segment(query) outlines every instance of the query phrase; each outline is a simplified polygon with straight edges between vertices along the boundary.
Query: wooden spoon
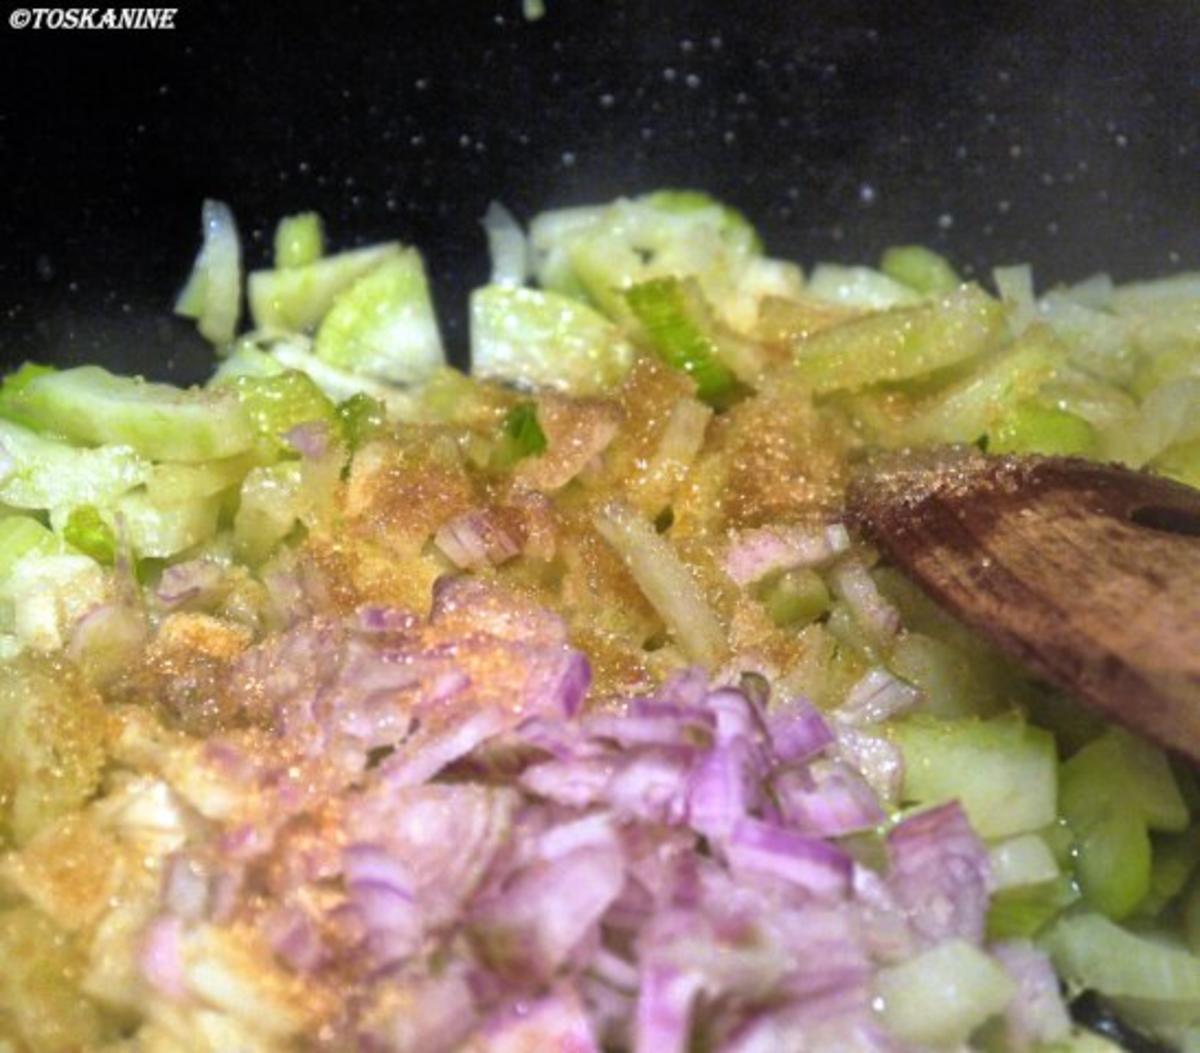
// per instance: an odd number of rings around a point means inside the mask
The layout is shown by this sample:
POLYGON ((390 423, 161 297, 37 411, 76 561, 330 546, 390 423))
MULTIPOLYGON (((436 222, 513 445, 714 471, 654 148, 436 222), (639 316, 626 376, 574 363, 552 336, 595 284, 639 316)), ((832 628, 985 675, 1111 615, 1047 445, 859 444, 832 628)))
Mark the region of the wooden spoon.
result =
POLYGON ((988 457, 976 452, 944 451, 936 455, 905 454, 878 461, 852 482, 848 501, 851 518, 885 555, 964 622, 1047 681, 1165 747, 1200 763, 1200 490, 1142 472, 1072 458, 988 457))

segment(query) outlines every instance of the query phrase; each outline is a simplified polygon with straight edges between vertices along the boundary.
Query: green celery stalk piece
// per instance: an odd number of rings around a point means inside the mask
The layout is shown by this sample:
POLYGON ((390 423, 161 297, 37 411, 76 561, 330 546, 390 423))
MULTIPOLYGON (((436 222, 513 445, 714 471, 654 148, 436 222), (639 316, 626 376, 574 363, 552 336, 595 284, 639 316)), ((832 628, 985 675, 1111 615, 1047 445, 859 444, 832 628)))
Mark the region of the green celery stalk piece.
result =
POLYGON ((1200 438, 1189 442, 1175 444, 1153 460, 1151 465, 1156 471, 1196 488, 1200 488, 1200 438))
POLYGON ((910 631, 902 635, 894 644, 887 665, 893 673, 919 688, 924 698, 924 707, 932 715, 949 718, 985 715, 992 701, 986 692, 973 690, 971 663, 965 654, 951 645, 928 635, 910 631))
POLYGON ((260 328, 299 332, 314 328, 331 308, 335 299, 359 279, 386 260, 399 254, 402 250, 397 242, 388 242, 327 256, 303 266, 251 272, 248 279, 248 293, 251 312, 256 327, 260 328))
POLYGON ((1110 730, 1062 764, 1060 776, 1060 810, 1074 836, 1074 866, 1085 903, 1118 921, 1136 911, 1151 893, 1152 853, 1149 828, 1178 831, 1187 827, 1188 813, 1162 753, 1126 733, 1110 730))
POLYGON ((1111 997, 1145 998, 1167 1002, 1192 1002, 1200 1000, 1200 958, 1179 947, 1138 935, 1095 913, 1079 913, 1061 918, 1042 941, 1059 972, 1068 983, 1080 989, 1090 989, 1111 997))
POLYGON ((1053 736, 1016 718, 941 720, 920 716, 893 723, 889 731, 904 756, 905 769, 902 799, 912 804, 930 805, 958 798, 979 835, 987 839, 1009 837, 1049 826, 1057 816, 1057 763, 1053 736))
POLYGON ((111 566, 115 563, 117 546, 115 532, 104 520, 94 505, 81 505, 71 509, 62 531, 63 540, 69 545, 105 566, 111 566))
POLYGON ((934 300, 873 314, 818 331, 799 341, 794 348, 796 377, 814 392, 853 391, 879 383, 913 380, 974 358, 995 346, 1003 334, 1006 308, 972 284, 934 300))
POLYGON ((961 284, 961 279, 944 257, 921 245, 893 246, 886 250, 881 258, 880 269, 885 274, 922 294, 935 294, 951 292, 961 284))
POLYGON ((319 213, 308 211, 285 217, 280 220, 276 228, 274 239, 274 261, 276 269, 286 269, 306 266, 323 257, 325 245, 323 223, 319 213))
POLYGON ((337 296, 315 335, 314 351, 318 358, 344 370, 382 380, 405 384, 422 380, 444 363, 444 354, 423 262, 416 250, 407 249, 384 260, 337 296))
POLYGON ((901 441, 914 444, 932 443, 977 442, 1012 407, 1035 395, 1042 384, 1049 380, 1066 361, 1066 350, 1049 329, 1042 326, 1031 326, 1018 342, 983 361, 971 374, 958 381, 923 405, 901 429, 901 441))
POLYGON ((768 613, 776 626, 802 628, 817 619, 829 609, 832 601, 830 593, 820 575, 809 568, 799 568, 786 572, 766 584, 762 598, 768 613))
POLYGON ((1055 879, 1038 884, 1000 890, 991 898, 987 918, 987 936, 989 940, 1027 939, 1035 937, 1066 909, 1079 900, 1079 889, 1070 877, 1063 875, 1055 879))
POLYGON ((357 449, 372 438, 384 433, 387 423, 386 408, 380 401, 360 392, 341 402, 337 406, 336 411, 342 434, 352 451, 357 449))
POLYGON ((1142 912, 1155 916, 1184 890, 1200 862, 1200 831, 1190 829, 1186 832, 1175 834, 1160 834, 1152 837, 1152 857, 1151 886, 1149 897, 1139 906, 1142 912))
POLYGON ((1098 442, 1095 430, 1085 419, 1064 410, 1041 405, 1034 401, 1027 400, 1017 404, 1001 417, 987 434, 987 450, 994 453, 1036 453, 1048 455, 1068 455, 1094 457, 1098 454, 1098 442))
POLYGON ((472 292, 470 312, 471 369, 475 376, 529 385, 554 387, 579 397, 607 393, 621 384, 633 361, 634 349, 615 324, 585 304, 554 292, 494 285, 487 285, 472 292))
POLYGON ((184 389, 113 374, 97 366, 83 366, 35 377, 13 401, 28 419, 36 422, 39 429, 82 443, 125 444, 145 456, 159 460, 192 462, 231 456, 247 450, 254 442, 254 430, 233 393, 217 390, 184 389))
POLYGON ((20 515, 8 515, 0 519, 0 581, 7 579, 15 566, 28 555, 49 555, 62 551, 62 546, 58 538, 39 521, 30 516, 20 515))
POLYGON ((259 437, 276 456, 291 450, 284 436, 290 429, 301 424, 324 422, 336 432, 338 425, 336 406, 307 375, 294 369, 274 376, 238 376, 229 381, 229 387, 235 392, 259 437))
POLYGON ((625 293, 625 299, 644 331, 653 350, 667 364, 691 376, 696 383, 697 395, 704 401, 715 405, 725 403, 735 392, 738 383, 734 372, 722 359, 718 340, 714 337, 712 320, 696 283, 672 278, 658 278, 634 286, 625 293))
POLYGON ((11 469, 0 480, 0 503, 22 509, 56 510, 82 504, 104 505, 146 481, 152 469, 147 462, 127 446, 110 445, 91 449, 79 448, 41 436, 16 424, 0 420, 0 446, 12 461, 11 469))

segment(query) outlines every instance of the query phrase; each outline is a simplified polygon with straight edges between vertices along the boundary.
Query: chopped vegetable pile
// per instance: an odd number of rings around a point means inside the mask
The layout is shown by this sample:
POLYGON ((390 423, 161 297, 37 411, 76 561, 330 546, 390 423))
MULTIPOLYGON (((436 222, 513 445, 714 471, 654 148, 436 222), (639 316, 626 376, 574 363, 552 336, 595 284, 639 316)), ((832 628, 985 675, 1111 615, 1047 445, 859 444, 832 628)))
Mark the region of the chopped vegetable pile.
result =
POLYGON ((202 249, 176 305, 216 350, 212 381, 188 390, 88 367, 21 366, 0 387, 0 1043, 2 1053, 362 1050, 386 1053, 984 1051, 1103 1053, 1112 1043, 1073 1024, 1068 1003, 1086 990, 1130 1027, 1185 1050, 1200 1048, 1200 788, 1193 771, 1033 679, 951 618, 845 526, 841 502, 853 467, 875 450, 945 444, 1116 460, 1200 486, 1200 273, 1120 286, 1101 276, 1036 295, 1028 267, 997 268, 984 287, 923 246, 893 247, 875 268, 774 260, 746 216, 700 192, 666 191, 534 216, 527 229, 498 204, 483 219, 494 275, 470 300, 470 375, 448 368, 422 256, 396 241, 329 254, 321 217, 309 212, 279 222, 272 266, 243 275, 241 242, 229 207, 205 202, 202 249))

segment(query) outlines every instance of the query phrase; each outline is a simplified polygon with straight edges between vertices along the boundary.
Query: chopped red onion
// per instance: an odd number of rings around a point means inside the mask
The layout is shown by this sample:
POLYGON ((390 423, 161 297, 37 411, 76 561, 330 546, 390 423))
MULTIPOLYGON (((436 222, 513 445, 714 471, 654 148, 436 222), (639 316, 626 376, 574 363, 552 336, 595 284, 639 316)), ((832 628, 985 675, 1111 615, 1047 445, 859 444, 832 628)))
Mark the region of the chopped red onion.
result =
POLYGON ((691 776, 688 794, 689 821, 692 827, 711 841, 721 843, 728 837, 740 820, 752 813, 760 805, 762 773, 750 743, 744 738, 735 738, 726 744, 715 747, 697 765, 691 776))
POLYGON ((172 565, 164 569, 154 593, 159 602, 167 609, 175 609, 183 607, 204 608, 216 602, 224 590, 226 571, 221 565, 210 559, 195 559, 172 565))
POLYGON ((1029 941, 1015 940, 994 945, 990 951, 1014 980, 1018 991, 1004 1014, 1006 1048, 1017 1053, 1025 1053, 1035 1048, 1066 1041, 1071 1029, 1071 1020, 1063 999, 1058 978, 1048 957, 1029 941))
POLYGON ((772 780, 772 786, 783 814, 794 828, 804 833, 825 837, 838 837, 874 828, 885 819, 885 814, 871 788, 857 771, 843 762, 833 761, 823 763, 816 775, 802 780, 795 771, 784 770, 772 780))
POLYGON ((444 555, 460 569, 467 570, 499 565, 519 555, 522 549, 522 540, 511 532, 492 510, 477 509, 462 514, 443 524, 435 534, 434 542, 444 555))
POLYGON ((834 730, 819 710, 806 700, 797 698, 777 709, 768 717, 768 726, 774 754, 780 762, 788 764, 805 761, 822 752, 835 742, 834 730))
POLYGON ((739 585, 749 585, 773 573, 804 567, 820 567, 849 549, 850 539, 845 527, 841 523, 825 526, 763 527, 743 533, 736 538, 725 556, 724 567, 730 578, 739 585))
POLYGON ((195 860, 177 853, 169 857, 164 864, 164 875, 163 900, 168 910, 174 915, 186 921, 197 921, 208 913, 210 892, 208 876, 203 867, 195 860))
POLYGON ((313 421, 294 426, 283 436, 288 444, 303 457, 310 460, 319 460, 329 452, 331 436, 328 426, 323 421, 313 421))
POLYGON ((551 862, 535 864, 520 872, 502 892, 477 906, 471 928, 491 966, 502 974, 549 980, 594 927, 619 894, 624 880, 624 865, 621 855, 612 849, 588 848, 573 851, 551 862))
POLYGON ((634 1053, 686 1053, 691 1035, 692 1007, 702 985, 699 975, 666 965, 651 965, 642 972, 635 1021, 634 1053))
POLYGON ((576 994, 568 988, 558 988, 548 996, 532 1003, 522 1002, 489 1018, 463 1047, 462 1053, 576 1053, 600 1053, 600 1048, 585 1008, 576 994))
POLYGON ((904 761, 900 748, 887 739, 861 731, 839 721, 834 724, 838 751, 842 758, 861 773, 871 788, 883 803, 890 807, 898 804, 904 777, 904 761))
POLYGON ((831 573, 832 585, 839 596, 845 601, 859 626, 876 645, 885 646, 894 638, 901 625, 900 613, 880 592, 867 567, 858 559, 848 558, 835 566, 831 573))
POLYGON ((927 947, 948 939, 961 938, 979 944, 983 939, 990 886, 990 872, 986 849, 972 829, 962 808, 957 802, 951 802, 905 818, 888 833, 887 842, 891 863, 889 882, 900 906, 908 912, 913 931, 927 947))
POLYGON ((187 994, 184 969, 182 945, 183 939, 183 923, 181 919, 170 915, 159 916, 152 922, 143 936, 138 956, 138 963, 142 974, 149 984, 166 997, 176 1001, 183 1000, 187 994))
POLYGON ((835 712, 835 717, 846 724, 857 727, 880 723, 915 707, 923 699, 919 689, 897 677, 882 666, 874 666, 850 688, 845 701, 835 712))
POLYGON ((852 860, 843 851, 826 841, 796 833, 779 826, 744 818, 736 825, 724 847, 734 874, 739 876, 762 875, 780 879, 818 897, 840 897, 848 894, 851 886, 852 860))

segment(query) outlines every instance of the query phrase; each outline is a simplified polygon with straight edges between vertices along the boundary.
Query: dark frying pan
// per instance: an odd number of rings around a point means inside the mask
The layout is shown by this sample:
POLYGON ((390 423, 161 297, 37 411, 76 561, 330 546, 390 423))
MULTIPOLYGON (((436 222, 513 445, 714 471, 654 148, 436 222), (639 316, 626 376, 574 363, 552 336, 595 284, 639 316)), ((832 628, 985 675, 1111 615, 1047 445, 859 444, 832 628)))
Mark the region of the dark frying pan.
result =
POLYGON ((465 294, 487 274, 478 217, 495 197, 525 218, 538 209, 671 185, 705 188, 746 209, 776 255, 869 262, 889 243, 920 241, 941 249, 970 275, 1004 262, 1031 261, 1041 282, 1075 280, 1102 268, 1124 279, 1200 265, 1200 10, 1188 2, 805 3, 794 0, 549 0, 542 21, 524 21, 520 1, 275 4, 214 0, 180 2, 174 31, 90 33, 9 28, 10 1, 0 31, 0 364, 31 357, 64 364, 90 360, 181 382, 205 378, 212 352, 167 310, 197 247, 199 203, 207 195, 228 200, 240 221, 252 266, 267 261, 272 226, 281 213, 313 207, 324 213, 334 245, 400 236, 427 251, 448 343, 463 359, 465 294))
POLYGON ((282 212, 315 206, 325 214, 334 244, 399 235, 427 250, 449 343, 462 350, 465 291, 487 273, 478 218, 494 196, 524 217, 547 205, 587 201, 665 185, 702 186, 744 207, 778 255, 870 261, 889 243, 920 240, 943 250, 968 271, 1029 259, 1043 281, 1075 279, 1102 268, 1126 278, 1200 264, 1200 11, 1181 2, 804 3, 791 0, 547 0, 547 16, 534 24, 521 18, 521 0, 311 4, 181 0, 174 31, 78 32, 10 28, 11 0, 0 28, 0 354, 8 364, 32 356, 62 363, 90 360, 188 382, 208 374, 209 352, 186 324, 168 320, 167 309, 197 246, 199 200, 210 195, 230 201, 249 240, 250 263, 266 261, 273 222, 282 212))

